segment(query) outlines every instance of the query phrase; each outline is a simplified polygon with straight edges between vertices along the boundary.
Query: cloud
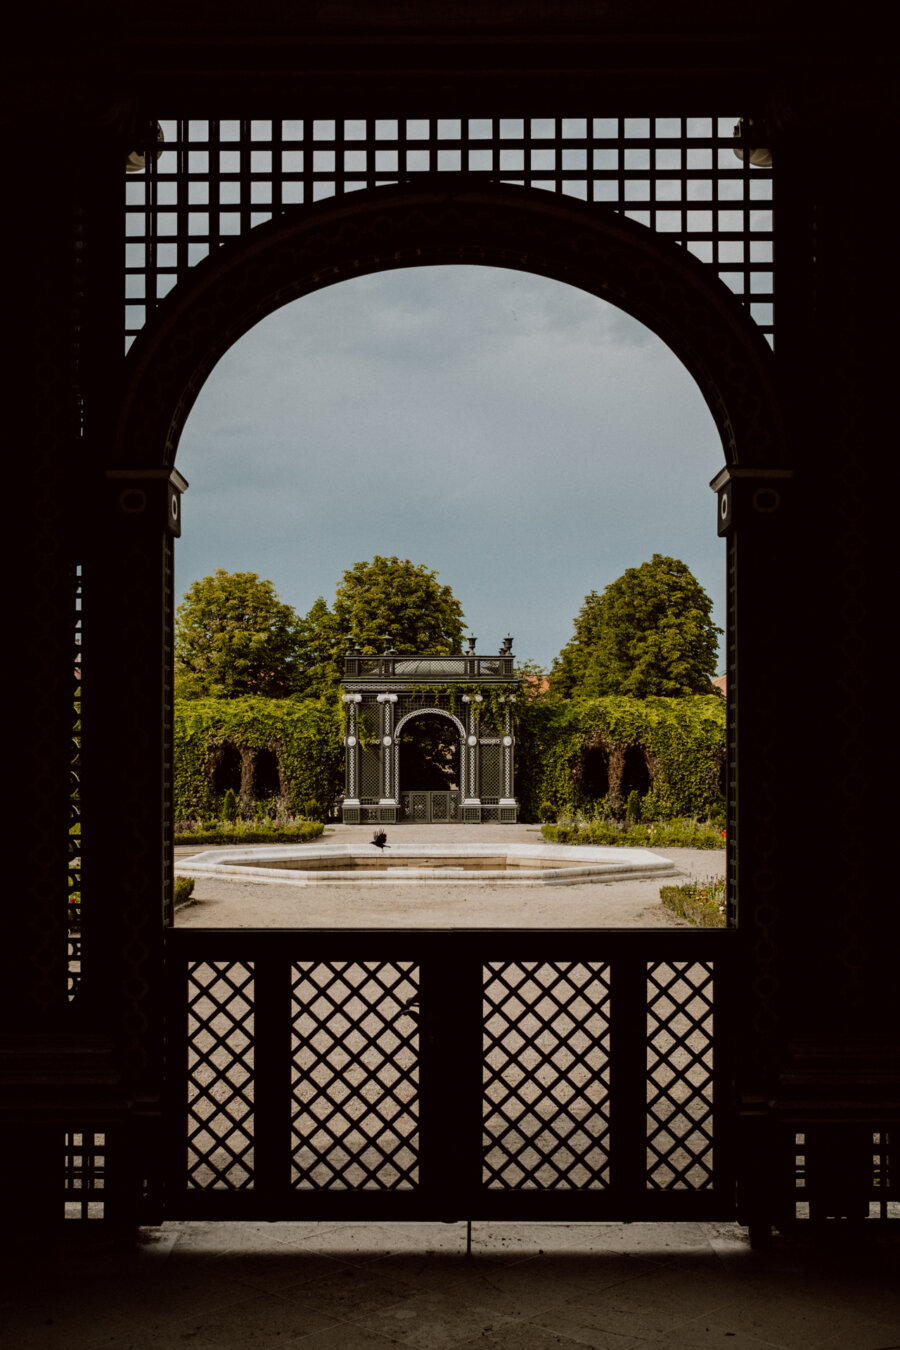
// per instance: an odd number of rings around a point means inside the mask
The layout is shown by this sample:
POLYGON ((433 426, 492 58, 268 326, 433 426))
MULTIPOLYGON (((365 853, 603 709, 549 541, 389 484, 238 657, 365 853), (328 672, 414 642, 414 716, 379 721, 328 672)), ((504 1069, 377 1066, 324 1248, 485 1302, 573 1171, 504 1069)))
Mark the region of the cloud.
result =
POLYGON ((316 293, 269 316, 228 352, 203 388, 183 436, 177 464, 192 484, 185 505, 185 533, 176 553, 178 589, 217 567, 256 571, 272 580, 282 597, 304 613, 320 593, 330 600, 343 569, 376 553, 399 554, 436 568, 457 595, 485 650, 513 630, 518 651, 548 663, 567 639, 585 592, 601 587, 658 551, 683 558, 711 593, 723 623, 724 551, 715 534, 715 504, 707 484, 724 460, 713 421, 687 371, 654 335, 612 305, 545 278, 490 267, 427 267, 365 276, 316 293))

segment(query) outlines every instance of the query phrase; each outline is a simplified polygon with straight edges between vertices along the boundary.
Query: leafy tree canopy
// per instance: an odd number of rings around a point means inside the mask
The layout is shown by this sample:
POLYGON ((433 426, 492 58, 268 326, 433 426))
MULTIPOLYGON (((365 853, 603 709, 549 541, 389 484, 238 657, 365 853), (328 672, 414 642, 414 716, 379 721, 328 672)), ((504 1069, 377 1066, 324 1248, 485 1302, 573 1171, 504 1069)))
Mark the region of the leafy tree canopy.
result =
POLYGON ((285 697, 296 687, 299 634, 297 617, 292 607, 280 601, 272 583, 251 572, 230 573, 220 568, 212 575, 191 584, 176 615, 175 634, 176 695, 182 698, 233 698, 251 694, 269 698, 285 697))
POLYGON ((551 691, 557 695, 592 697, 620 694, 643 698, 652 695, 674 697, 709 692, 716 665, 719 629, 712 623, 712 602, 684 562, 656 553, 649 562, 628 570, 601 593, 591 591, 576 619, 574 637, 561 652, 551 671, 551 691))
POLYGON ((366 655, 382 651, 382 638, 390 636, 394 649, 401 654, 427 653, 445 655, 461 652, 464 622, 463 612, 450 587, 439 585, 436 571, 408 560, 375 556, 370 563, 359 562, 345 572, 336 592, 333 612, 341 634, 352 635, 366 655))

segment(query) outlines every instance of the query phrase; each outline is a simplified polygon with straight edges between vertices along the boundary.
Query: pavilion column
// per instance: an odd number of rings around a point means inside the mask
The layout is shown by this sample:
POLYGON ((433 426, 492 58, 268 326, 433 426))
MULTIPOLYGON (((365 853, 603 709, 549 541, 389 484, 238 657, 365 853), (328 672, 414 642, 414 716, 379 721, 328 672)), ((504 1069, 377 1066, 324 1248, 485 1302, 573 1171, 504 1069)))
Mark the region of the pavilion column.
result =
MULTIPOLYGON (((463 695, 462 700, 465 706, 465 718, 466 732, 461 748, 463 801, 462 802, 462 820, 467 821, 481 821, 481 807, 479 783, 478 720, 475 704, 469 695, 463 695)), ((480 703, 482 696, 476 695, 475 700, 480 703)))
POLYGON ((501 792, 499 805, 501 821, 507 818, 505 812, 516 811, 517 805, 513 792, 514 776, 514 755, 515 741, 513 730, 511 710, 507 702, 504 712, 504 722, 501 746, 501 792))
POLYGON ((359 823, 360 815, 359 782, 358 705, 363 697, 358 694, 343 694, 343 701, 347 706, 347 729, 345 737, 345 796, 343 806, 343 818, 345 822, 359 823))
POLYGON ((382 783, 381 806, 397 807, 397 788, 394 772, 394 723, 397 694, 380 694, 376 697, 381 706, 382 741, 381 762, 382 783))

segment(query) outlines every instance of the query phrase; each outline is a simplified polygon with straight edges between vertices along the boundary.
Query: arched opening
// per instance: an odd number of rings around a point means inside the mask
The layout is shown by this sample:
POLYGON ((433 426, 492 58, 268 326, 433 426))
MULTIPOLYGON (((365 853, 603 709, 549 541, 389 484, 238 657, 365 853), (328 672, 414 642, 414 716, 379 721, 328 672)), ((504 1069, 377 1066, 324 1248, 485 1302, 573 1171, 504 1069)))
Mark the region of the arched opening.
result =
MULTIPOLYGON (((783 450, 768 347, 730 294, 691 257, 632 223, 597 208, 549 199, 549 194, 462 181, 356 194, 284 216, 208 259, 184 287, 176 289, 131 350, 128 388, 118 425, 118 467, 156 474, 172 467, 184 421, 205 379, 223 353, 259 320, 289 301, 348 278, 390 268, 464 262, 524 270, 564 282, 618 305, 661 337, 692 373, 716 421, 729 471, 778 466, 783 450)), ((557 1194, 612 1216, 618 1204, 637 1212, 653 1187, 665 1199, 688 1197, 730 1180, 713 1159, 711 1135, 695 1129, 692 1112, 708 1112, 712 1087, 692 1082, 690 1065, 670 1065, 665 1045, 634 1035, 634 1026, 666 1023, 675 1015, 667 981, 675 953, 687 950, 675 932, 653 948, 649 933, 636 961, 605 945, 588 953, 564 931, 553 931, 557 956, 547 960, 547 993, 558 988, 562 969, 585 971, 590 1043, 601 1047, 609 1034, 618 1054, 630 1053, 637 1091, 630 1108, 630 1133, 645 1127, 651 1090, 664 1097, 639 1149, 633 1149, 634 1202, 609 1187, 610 1208, 594 1208, 608 1182, 608 1159, 595 1159, 591 1135, 576 1182, 551 1183, 557 1194), (625 987, 638 1019, 610 1028, 609 990, 625 987), (655 1073, 665 1060, 666 1087, 659 1090, 655 1073), (669 1166, 673 1137, 679 1152, 669 1166)), ((502 1043, 536 1005, 509 998, 534 961, 534 946, 509 950, 470 943, 457 962, 443 932, 433 954, 412 933, 408 950, 422 950, 422 999, 455 1019, 439 1032, 456 1054, 458 1010, 464 1002, 473 1032, 478 1021, 502 1043)), ((691 934, 690 975, 708 1010, 714 978, 726 978, 732 945, 713 934, 691 934)), ((613 1150, 629 1135, 629 1113, 608 1115, 606 1063, 586 1070, 584 1107, 602 1137, 612 1119, 613 1150)), ((386 942, 366 950, 360 977, 380 995, 383 970, 409 980, 418 955, 401 956, 386 942)), ((296 989, 297 965, 318 962, 322 980, 333 987, 335 939, 328 934, 328 947, 266 951, 289 963, 296 989)), ((183 1025, 193 990, 187 943, 176 930, 167 949, 184 953, 185 965, 173 982, 185 995, 171 1016, 183 1025)), ((475 1190, 504 1206, 510 1188, 523 1190, 509 1168, 475 1190)), ((695 1027, 694 1065, 712 1056, 712 1040, 704 1010, 695 1027)), ((158 742, 149 735, 132 753, 163 759, 165 715, 161 697, 158 742)), ((554 1121, 561 1107, 546 1096, 546 1117, 535 1118, 534 1139, 554 1121)), ((259 1109, 257 1152, 266 1157, 265 1130, 272 1114, 259 1109)), ((243 1155, 234 1161, 235 1191, 246 1185, 243 1155)), ((284 1197, 285 1213, 310 1196, 294 1192, 284 1197)), ((716 1071, 727 1070, 727 1051, 716 1042, 716 1071)), ((418 986, 403 990, 403 1008, 418 1003, 418 986)), ((323 1193, 320 1206, 302 1212, 324 1216, 333 1197, 323 1193)), ((230 964, 246 974, 248 946, 230 964)), ((423 1196, 421 1213, 437 1211, 436 1196, 423 1196)), ((176 1186, 194 1184, 180 1161, 176 1186)), ((170 574, 163 565, 158 584, 163 595, 170 574)), ((298 1084, 309 1080, 306 1069, 295 1063, 298 1084)), ((473 1121, 488 1108, 472 1100, 473 1121)), ((496 1093, 509 1090, 499 1070, 496 1093)), ((473 1177, 483 1162, 477 1142, 473 1177)), ((739 586, 733 586, 729 603, 739 604, 739 586)))
POLYGON ((640 746, 628 745, 625 750, 620 783, 620 794, 626 801, 631 793, 635 792, 642 796, 646 794, 650 787, 651 779, 646 753, 640 746))
POLYGON ((456 725, 446 718, 424 714, 409 719, 404 725, 399 742, 399 788, 400 792, 419 791, 458 791, 460 787, 460 741, 456 725))
POLYGON ((253 781, 253 798, 258 801, 279 796, 282 790, 281 778, 277 751, 271 747, 257 752, 254 760, 253 781))
POLYGON ((216 748, 212 764, 212 785, 214 797, 218 800, 231 790, 238 798, 242 792, 243 778, 243 758, 240 748, 235 744, 227 742, 216 748))

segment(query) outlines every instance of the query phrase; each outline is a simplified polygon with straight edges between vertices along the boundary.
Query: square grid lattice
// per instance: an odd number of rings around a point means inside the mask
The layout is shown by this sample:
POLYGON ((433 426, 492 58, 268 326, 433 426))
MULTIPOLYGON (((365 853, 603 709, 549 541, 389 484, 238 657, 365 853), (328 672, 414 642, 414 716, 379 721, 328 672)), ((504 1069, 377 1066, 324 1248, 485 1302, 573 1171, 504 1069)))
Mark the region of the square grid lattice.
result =
POLYGON ((188 1188, 238 1190, 253 1187, 254 1176, 254 971, 252 962, 192 962, 188 969, 188 1135, 187 1168, 188 1188))
POLYGON ((291 1131, 292 1183, 296 1189, 399 1190, 415 1188, 419 1179, 419 1037, 414 1009, 418 1001, 419 968, 411 962, 298 962, 292 972, 292 1108, 291 1131))
POLYGON ((733 143, 734 117, 430 118, 344 120, 326 117, 306 120, 163 120, 166 146, 158 160, 150 156, 148 170, 127 176, 125 191, 125 328, 129 344, 153 309, 187 271, 219 246, 292 207, 355 190, 417 179, 417 175, 460 171, 489 180, 534 187, 602 204, 678 242, 715 269, 771 340, 773 328, 773 171, 736 158, 733 143))
POLYGON ((73 695, 69 774, 69 814, 67 900, 68 922, 67 991, 69 1000, 74 999, 80 986, 82 977, 82 946, 81 919, 82 909, 80 776, 81 772, 81 670, 82 602, 83 579, 81 565, 75 565, 71 570, 73 657, 73 695))
POLYGON ((103 1219, 106 1172, 106 1138, 104 1133, 84 1132, 67 1132, 64 1141, 64 1168, 65 1218, 74 1220, 103 1219))
POLYGON ((585 961, 491 963, 484 967, 483 1183, 490 1189, 600 1189, 609 1184, 609 1041, 610 1019, 608 966, 585 961))
POLYGON ((713 975, 711 963, 671 962, 648 965, 647 1122, 647 1188, 706 1190, 714 1185, 713 1160, 713 975))

